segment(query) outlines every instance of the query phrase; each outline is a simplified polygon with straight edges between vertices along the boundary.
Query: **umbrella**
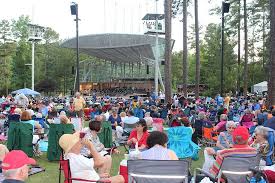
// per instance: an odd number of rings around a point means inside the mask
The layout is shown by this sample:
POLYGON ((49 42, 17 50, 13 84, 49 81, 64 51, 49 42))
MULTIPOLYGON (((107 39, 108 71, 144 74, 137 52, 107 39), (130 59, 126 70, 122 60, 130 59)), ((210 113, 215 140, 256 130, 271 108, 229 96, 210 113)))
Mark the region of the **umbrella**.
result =
POLYGON ((11 92, 13 94, 19 94, 30 95, 35 96, 40 95, 40 93, 30 89, 26 88, 22 89, 21 89, 11 92))

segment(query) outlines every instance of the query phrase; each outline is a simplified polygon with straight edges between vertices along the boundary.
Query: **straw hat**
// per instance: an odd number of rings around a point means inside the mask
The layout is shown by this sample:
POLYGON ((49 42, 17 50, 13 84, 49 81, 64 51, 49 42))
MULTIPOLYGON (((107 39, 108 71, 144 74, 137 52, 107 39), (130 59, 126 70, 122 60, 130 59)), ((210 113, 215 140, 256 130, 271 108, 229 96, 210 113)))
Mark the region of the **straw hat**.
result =
POLYGON ((65 134, 61 136, 59 140, 59 144, 64 151, 65 154, 67 154, 76 143, 80 140, 79 135, 79 133, 77 132, 73 134, 65 134))

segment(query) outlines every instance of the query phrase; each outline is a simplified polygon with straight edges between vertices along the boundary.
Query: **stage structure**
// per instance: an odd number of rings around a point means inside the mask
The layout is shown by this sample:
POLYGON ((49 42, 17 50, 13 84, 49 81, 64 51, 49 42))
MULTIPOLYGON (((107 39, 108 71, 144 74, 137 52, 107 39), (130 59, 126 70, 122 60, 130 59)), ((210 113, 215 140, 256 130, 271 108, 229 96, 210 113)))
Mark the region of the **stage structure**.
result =
MULTIPOLYGON (((80 90, 86 90, 95 89, 99 90, 117 88, 131 88, 142 89, 147 92, 154 90, 155 67, 156 49, 158 53, 158 63, 159 67, 158 72, 159 76, 163 75, 164 66, 163 62, 164 58, 165 39, 159 37, 156 46, 156 37, 148 35, 118 34, 99 34, 95 35, 87 35, 79 37, 79 48, 80 52, 92 56, 88 59, 80 61, 80 90)), ((68 48, 76 49, 76 39, 72 38, 62 43, 62 46, 68 48)))

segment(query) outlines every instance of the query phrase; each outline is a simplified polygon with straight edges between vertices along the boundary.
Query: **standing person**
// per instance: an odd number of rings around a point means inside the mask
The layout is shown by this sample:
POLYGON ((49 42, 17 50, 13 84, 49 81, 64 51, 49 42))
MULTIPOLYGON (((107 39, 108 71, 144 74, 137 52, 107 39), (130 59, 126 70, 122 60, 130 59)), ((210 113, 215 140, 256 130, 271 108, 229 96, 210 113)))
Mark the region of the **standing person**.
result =
POLYGON ((35 165, 36 163, 37 162, 33 159, 28 157, 23 151, 19 150, 14 150, 6 154, 5 158, 4 158, 1 167, 2 165, 3 174, 5 178, 6 179, 2 182, 5 183, 24 183, 27 179, 29 170, 28 165, 35 165))
POLYGON ((229 94, 227 94, 224 100, 224 106, 228 111, 229 109, 229 104, 231 99, 230 98, 229 94))
POLYGON ((78 117, 83 118, 83 110, 85 106, 86 103, 84 99, 80 94, 79 92, 76 92, 75 97, 73 102, 74 108, 74 109, 78 117))

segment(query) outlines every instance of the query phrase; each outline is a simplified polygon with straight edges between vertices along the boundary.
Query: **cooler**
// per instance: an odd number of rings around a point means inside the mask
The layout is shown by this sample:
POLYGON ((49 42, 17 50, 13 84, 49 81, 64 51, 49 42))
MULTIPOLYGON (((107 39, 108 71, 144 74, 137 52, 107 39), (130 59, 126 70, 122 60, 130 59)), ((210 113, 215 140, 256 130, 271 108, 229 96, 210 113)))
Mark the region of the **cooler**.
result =
POLYGON ((125 183, 128 183, 128 171, 127 164, 127 160, 122 160, 119 167, 119 174, 124 177, 125 181, 125 183))

